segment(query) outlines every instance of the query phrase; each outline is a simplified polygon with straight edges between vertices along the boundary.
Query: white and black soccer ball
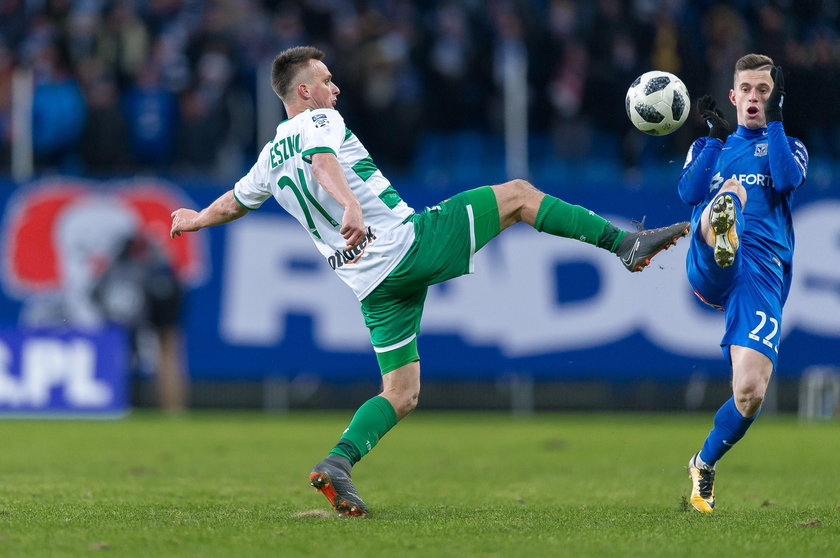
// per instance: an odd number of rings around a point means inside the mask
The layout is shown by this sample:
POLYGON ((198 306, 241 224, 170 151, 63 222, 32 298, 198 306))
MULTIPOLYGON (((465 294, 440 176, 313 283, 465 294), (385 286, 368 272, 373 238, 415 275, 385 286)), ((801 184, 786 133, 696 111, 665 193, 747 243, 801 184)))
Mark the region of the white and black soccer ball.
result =
POLYGON ((634 80, 627 92, 625 103, 627 115, 634 126, 639 130, 649 135, 660 136, 670 134, 679 128, 686 121, 690 108, 690 101, 687 89, 681 80, 676 76, 670 73, 659 70, 646 72, 634 80))

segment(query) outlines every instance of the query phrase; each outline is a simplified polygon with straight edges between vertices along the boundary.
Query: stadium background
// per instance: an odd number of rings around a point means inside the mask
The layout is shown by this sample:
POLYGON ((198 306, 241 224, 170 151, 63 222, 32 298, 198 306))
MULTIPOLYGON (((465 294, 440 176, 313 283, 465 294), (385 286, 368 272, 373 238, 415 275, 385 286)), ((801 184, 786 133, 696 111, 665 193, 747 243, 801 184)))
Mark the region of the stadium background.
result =
MULTIPOLYGON (((322 47, 341 91, 339 110, 409 205, 420 209, 465 188, 523 175, 553 195, 592 208, 629 228, 631 217, 654 226, 688 216, 674 188, 687 146, 705 130, 694 112, 681 130, 665 138, 650 138, 632 129, 624 113, 624 94, 633 77, 653 67, 680 75, 694 98, 707 91, 724 100, 735 60, 748 51, 766 52, 786 69, 785 130, 804 141, 812 155, 808 181, 794 202, 798 240, 794 287, 786 311, 779 371, 769 406, 794 411, 803 372, 838 366, 840 355, 840 202, 836 159, 840 145, 839 108, 829 93, 837 90, 840 10, 835 2, 497 1, 493 2, 181 1, 128 2, 0 1, 0 123, 3 224, 1 406, 14 411, 119 411, 118 397, 73 397, 72 379, 86 363, 99 381, 129 376, 133 404, 150 405, 149 380, 129 366, 115 332, 90 313, 95 282, 124 237, 139 230, 156 240, 186 288, 182 325, 194 407, 263 406, 277 408, 354 406, 376 388, 376 366, 352 295, 320 260, 299 228, 270 203, 247 219, 172 243, 166 237, 168 211, 180 205, 205 206, 243 174, 283 113, 267 86, 266 69, 277 51, 300 43, 322 47), (523 72, 528 88, 505 89, 505 69, 523 72), (38 363, 52 363, 51 375, 29 380, 38 363), (73 339, 84 339, 93 353, 77 352, 73 339), (38 351, 26 349, 30 339, 41 341, 38 351)), ((628 276, 612 256, 516 228, 480 254, 475 275, 432 290, 422 337, 424 407, 685 409, 715 407, 727 389, 728 370, 717 347, 723 319, 693 300, 683 272, 684 242, 640 276, 628 276)))

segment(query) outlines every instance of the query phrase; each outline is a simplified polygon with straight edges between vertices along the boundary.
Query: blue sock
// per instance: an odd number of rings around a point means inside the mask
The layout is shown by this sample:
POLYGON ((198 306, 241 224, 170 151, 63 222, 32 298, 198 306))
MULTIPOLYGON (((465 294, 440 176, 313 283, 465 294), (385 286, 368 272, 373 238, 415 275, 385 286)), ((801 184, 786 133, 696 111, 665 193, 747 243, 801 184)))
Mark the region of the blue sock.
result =
POLYGON ((737 409, 733 398, 731 396, 720 408, 715 415, 713 428, 706 439, 700 454, 701 460, 711 467, 736 443, 742 438, 759 413, 749 418, 745 418, 737 409))

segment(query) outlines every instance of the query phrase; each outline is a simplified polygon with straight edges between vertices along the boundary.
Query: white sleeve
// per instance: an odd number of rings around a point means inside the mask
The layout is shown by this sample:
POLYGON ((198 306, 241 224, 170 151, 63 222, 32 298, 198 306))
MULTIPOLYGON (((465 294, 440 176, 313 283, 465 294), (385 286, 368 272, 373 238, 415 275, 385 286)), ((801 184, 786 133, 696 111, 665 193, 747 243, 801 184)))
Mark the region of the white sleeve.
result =
POLYGON ((302 129, 301 140, 301 150, 304 161, 311 163, 311 157, 313 153, 327 152, 337 155, 346 135, 346 129, 344 121, 340 114, 332 109, 318 109, 309 112, 305 117, 302 129))
POLYGON ((259 208, 265 200, 269 198, 272 194, 267 173, 268 166, 266 160, 268 150, 264 148, 256 162, 245 176, 240 179, 234 186, 233 190, 235 199, 244 207, 250 210, 259 208))

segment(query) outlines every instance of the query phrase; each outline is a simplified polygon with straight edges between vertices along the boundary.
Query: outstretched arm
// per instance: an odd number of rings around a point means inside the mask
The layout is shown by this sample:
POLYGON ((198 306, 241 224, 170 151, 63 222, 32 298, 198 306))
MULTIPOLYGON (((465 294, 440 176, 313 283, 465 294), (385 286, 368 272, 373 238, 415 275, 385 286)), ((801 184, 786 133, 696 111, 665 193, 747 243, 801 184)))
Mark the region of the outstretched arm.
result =
POLYGON ((729 134, 729 125, 722 112, 716 105, 714 98, 709 95, 704 95, 697 100, 697 109, 709 128, 708 137, 695 140, 690 149, 678 185, 678 192, 683 201, 691 205, 698 205, 704 200, 709 190, 713 171, 724 144, 729 134))
POLYGON ((346 241, 345 249, 350 250, 356 246, 365 238, 366 234, 361 207, 358 200, 352 191, 345 177, 342 169, 334 153, 322 153, 312 154, 312 169, 316 179, 323 189, 344 208, 344 213, 341 227, 339 231, 346 241))
POLYGON ((234 197, 233 190, 230 190, 214 201, 211 205, 199 212, 185 208, 180 208, 172 212, 172 222, 170 237, 180 236, 184 232, 193 232, 208 227, 228 223, 241 217, 247 213, 248 209, 241 205, 234 197))

